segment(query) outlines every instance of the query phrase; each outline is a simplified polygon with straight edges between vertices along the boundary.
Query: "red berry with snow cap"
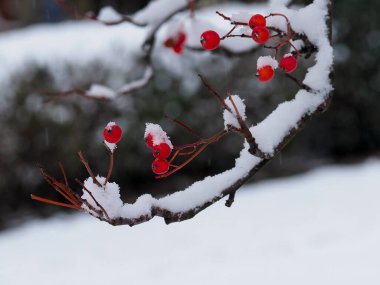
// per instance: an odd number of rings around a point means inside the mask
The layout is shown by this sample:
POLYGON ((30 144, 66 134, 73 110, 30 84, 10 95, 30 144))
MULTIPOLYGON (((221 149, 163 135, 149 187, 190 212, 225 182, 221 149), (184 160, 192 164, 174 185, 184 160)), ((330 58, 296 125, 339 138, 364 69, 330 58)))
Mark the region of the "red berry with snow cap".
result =
POLYGON ((152 168, 152 170, 155 174, 160 175, 166 173, 169 169, 170 165, 168 161, 164 159, 158 159, 154 160, 151 166, 152 168))
POLYGON ((166 143, 160 143, 159 145, 153 146, 152 152, 154 157, 160 159, 164 159, 170 156, 171 150, 170 146, 166 143))
POLYGON ((255 14, 250 18, 249 23, 250 28, 253 29, 255 27, 261 26, 264 27, 266 26, 266 19, 263 15, 259 14, 255 14))
POLYGON ((209 30, 202 33, 200 41, 203 48, 207 50, 212 50, 216 49, 219 45, 220 43, 220 39, 219 34, 212 30, 209 30))
POLYGON ((252 37, 254 41, 260 44, 263 44, 269 40, 270 36, 270 34, 267 28, 262 26, 257 26, 253 28, 252 33, 252 37))
POLYGON ((271 80, 274 76, 274 71, 273 67, 269 65, 265 65, 265 66, 260 67, 257 71, 256 75, 259 81, 266 82, 271 80))
POLYGON ((117 143, 120 141, 122 134, 122 130, 119 126, 114 123, 110 123, 104 128, 103 132, 103 136, 105 141, 109 143, 117 143))
POLYGON ((285 69, 283 70, 287 73, 290 73, 294 71, 296 69, 297 65, 297 61, 295 57, 293 55, 289 54, 287 55, 286 55, 280 60, 279 65, 280 68, 285 69))

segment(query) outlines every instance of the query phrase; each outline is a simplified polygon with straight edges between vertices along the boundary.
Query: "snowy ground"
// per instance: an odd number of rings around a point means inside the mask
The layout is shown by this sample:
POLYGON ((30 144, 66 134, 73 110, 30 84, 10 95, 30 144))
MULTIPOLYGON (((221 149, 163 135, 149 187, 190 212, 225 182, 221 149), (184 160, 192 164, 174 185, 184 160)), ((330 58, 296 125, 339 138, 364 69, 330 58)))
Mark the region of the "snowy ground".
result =
POLYGON ((156 284, 259 284, 324 285, 335 284, 380 284, 380 160, 373 160, 358 166, 323 168, 301 176, 258 183, 238 193, 236 202, 231 209, 225 208, 222 203, 213 206, 190 221, 165 226, 160 218, 133 228, 125 227, 113 227, 84 215, 78 215, 68 218, 54 218, 46 221, 34 222, 17 229, 2 233, 0 237, 0 285, 27 284, 73 284, 156 284))

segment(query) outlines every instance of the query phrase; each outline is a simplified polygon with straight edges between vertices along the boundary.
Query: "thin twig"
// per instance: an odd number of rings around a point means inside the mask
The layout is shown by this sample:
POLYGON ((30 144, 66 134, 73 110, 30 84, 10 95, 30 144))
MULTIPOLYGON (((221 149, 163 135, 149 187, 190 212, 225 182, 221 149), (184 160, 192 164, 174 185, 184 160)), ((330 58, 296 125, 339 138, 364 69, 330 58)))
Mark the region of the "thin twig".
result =
POLYGON ((62 174, 64 178, 65 184, 68 188, 69 186, 69 185, 68 181, 67 176, 62 163, 60 161, 58 164, 62 174))
POLYGON ((85 167, 88 173, 91 177, 93 180, 93 181, 97 186, 102 187, 102 186, 98 180, 96 178, 88 162, 85 158, 82 152, 80 151, 79 150, 78 154, 80 158, 80 160, 85 167))
POLYGON ((305 84, 300 82, 297 78, 287 73, 286 72, 286 77, 290 79, 294 82, 299 86, 299 88, 303 89, 309 92, 312 91, 311 87, 309 87, 309 86, 305 84))
POLYGON ((94 201, 96 205, 100 208, 108 220, 110 220, 110 219, 107 212, 106 211, 98 202, 93 195, 90 190, 88 190, 85 186, 79 179, 75 179, 76 181, 83 189, 85 191, 89 194, 94 201))
POLYGON ((55 205, 65 207, 74 209, 78 210, 82 209, 81 208, 75 205, 64 203, 59 202, 48 199, 31 194, 31 199, 46 203, 55 205))
POLYGON ((205 80, 201 74, 198 74, 198 75, 201 80, 203 84, 208 90, 212 95, 214 95, 217 100, 223 108, 229 110, 227 111, 231 111, 229 107, 226 104, 220 94, 215 91, 209 83, 205 80))

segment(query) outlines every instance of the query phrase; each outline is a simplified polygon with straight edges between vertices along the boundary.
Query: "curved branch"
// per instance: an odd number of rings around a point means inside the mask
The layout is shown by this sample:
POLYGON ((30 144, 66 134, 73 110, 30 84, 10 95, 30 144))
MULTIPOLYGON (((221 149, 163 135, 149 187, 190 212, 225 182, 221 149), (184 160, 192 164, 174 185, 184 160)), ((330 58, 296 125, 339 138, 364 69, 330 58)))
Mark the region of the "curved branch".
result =
MULTIPOLYGON (((122 203, 117 210, 105 215, 106 207, 100 212, 95 212, 89 207, 88 213, 112 225, 128 225, 133 226, 148 221, 156 216, 162 217, 167 224, 189 219, 226 196, 230 196, 226 203, 227 206, 231 205, 234 199, 235 192, 252 177, 290 142, 295 135, 300 132, 307 122, 313 117, 326 109, 331 98, 333 89, 330 80, 332 71, 331 22, 329 18, 332 0, 325 0, 326 7, 322 7, 320 0, 318 11, 323 17, 315 28, 319 28, 318 32, 323 33, 324 37, 311 43, 317 47, 316 61, 315 65, 309 68, 307 75, 302 83, 311 89, 300 89, 294 99, 281 104, 259 124, 248 128, 249 134, 245 134, 246 142, 234 168, 214 176, 208 177, 201 181, 196 182, 185 190, 175 193, 160 199, 156 199, 149 195, 140 196, 134 204, 122 203), (267 155, 260 157, 249 149, 255 147, 267 155), (322 76, 323 85, 319 81, 311 82, 317 76, 322 76), (330 73, 320 75, 322 70, 330 73), (252 136, 255 142, 249 141, 252 136), (323 59, 319 58, 323 55, 323 59)), ((220 95, 211 88, 209 89, 220 101, 220 95)), ((86 167, 95 183, 94 177, 90 168, 86 167)), ((307 13, 294 16, 307 17, 307 13)), ((245 123, 239 122, 242 129, 245 123)), ((91 203, 85 200, 86 207, 91 203)), ((82 162, 86 165, 85 159, 81 158, 82 162)), ((226 109, 224 100, 222 106, 226 109)), ((107 183, 102 187, 107 187, 107 183)))

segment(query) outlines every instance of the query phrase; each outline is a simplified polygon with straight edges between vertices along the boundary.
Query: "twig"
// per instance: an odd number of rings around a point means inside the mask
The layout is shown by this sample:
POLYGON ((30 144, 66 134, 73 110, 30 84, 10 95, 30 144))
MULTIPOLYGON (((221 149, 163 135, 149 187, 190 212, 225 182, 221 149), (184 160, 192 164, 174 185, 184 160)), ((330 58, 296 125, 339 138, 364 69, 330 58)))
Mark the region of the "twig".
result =
MULTIPOLYGON (((228 97, 232 104, 235 110, 236 114, 236 119, 237 119, 240 126, 240 130, 238 130, 245 138, 249 144, 250 146, 249 152, 252 154, 264 159, 265 157, 266 159, 268 155, 262 152, 259 147, 256 141, 248 127, 246 123, 241 116, 233 99, 231 95, 229 93, 228 97)), ((231 114, 233 114, 232 111, 231 114)))
POLYGON ((108 149, 109 157, 109 165, 106 178, 104 185, 106 185, 109 180, 112 173, 114 161, 114 155, 113 151, 112 151, 108 149))
POLYGON ((91 177, 93 180, 93 181, 97 186, 102 187, 102 186, 98 180, 96 178, 88 162, 85 158, 82 152, 80 151, 79 150, 78 154, 80 158, 80 160, 85 167, 88 173, 91 177))
POLYGON ((211 94, 215 96, 215 97, 222 107, 224 109, 226 109, 231 112, 230 108, 227 106, 223 99, 212 87, 203 77, 201 74, 198 74, 198 75, 201 80, 203 84, 208 90, 211 94))
POLYGON ((85 191, 89 194, 96 204, 102 211, 104 215, 105 215, 108 220, 110 220, 110 219, 106 211, 98 202, 93 195, 90 190, 88 190, 85 186, 79 179, 75 179, 76 181, 83 189, 85 191))
POLYGON ((79 210, 82 208, 75 205, 64 203, 59 202, 48 199, 31 194, 31 199, 46 203, 51 204, 58 206, 60 206, 74 209, 79 210))
POLYGON ((286 72, 286 77, 290 79, 294 82, 299 86, 299 88, 303 89, 309 92, 313 90, 309 87, 309 86, 305 84, 300 82, 297 78, 287 73, 286 72))

